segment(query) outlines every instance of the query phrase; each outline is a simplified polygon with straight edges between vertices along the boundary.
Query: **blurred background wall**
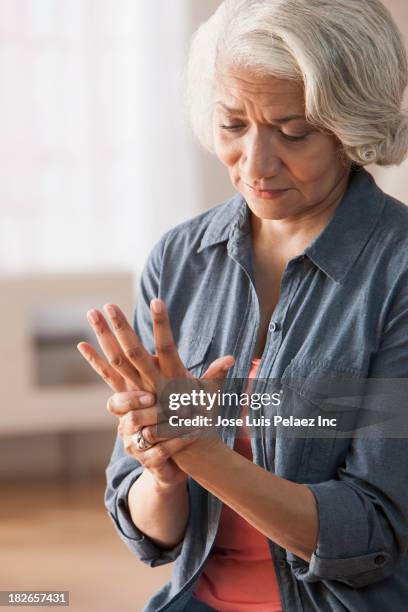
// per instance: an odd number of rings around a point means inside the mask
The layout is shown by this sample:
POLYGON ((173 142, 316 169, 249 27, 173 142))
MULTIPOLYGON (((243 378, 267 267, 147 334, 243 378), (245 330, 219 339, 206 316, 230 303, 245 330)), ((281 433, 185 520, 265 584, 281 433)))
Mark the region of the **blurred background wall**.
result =
MULTIPOLYGON (((7 563, 0 568, 0 588, 68 588, 74 593, 74 610, 111 610, 115 601, 121 610, 136 609, 168 578, 170 566, 151 570, 137 561, 118 539, 102 507, 105 468, 112 449, 117 424, 104 408, 110 393, 76 351, 77 341, 92 340, 85 317, 86 309, 116 300, 131 318, 136 292, 136 283, 149 250, 168 228, 228 198, 233 192, 223 166, 195 144, 183 112, 183 74, 190 35, 221 3, 215 0, 0 0, 0 314, 2 321, 0 440, 0 541, 5 542, 7 563)), ((407 161, 398 168, 370 168, 381 188, 408 204, 407 161)), ((385 0, 408 40, 408 3, 404 0, 385 0)))
MULTIPOLYGON (((77 383, 92 384, 93 393, 87 393, 100 413, 107 390, 94 391, 98 381, 74 347, 79 340, 91 339, 85 317, 86 309, 110 301, 118 301, 130 317, 133 309, 136 283, 149 250, 167 229, 233 194, 223 167, 200 149, 191 136, 183 110, 183 74, 190 35, 200 21, 208 17, 219 2, 123 0, 0 0, 0 75, 3 93, 0 97, 0 274, 3 279, 0 301, 0 311, 15 327, 7 326, 5 342, 14 358, 7 368, 7 381, 12 375, 19 387, 20 408, 0 421, 0 432, 13 431, 13 436, 35 432, 37 438, 24 441, 35 446, 45 429, 79 434, 87 420, 84 414, 78 423, 74 409, 70 422, 39 417, 47 405, 71 406, 85 399, 85 391, 73 389, 77 383), (35 379, 45 390, 29 410, 33 393, 40 394, 35 379)), ((61 454, 55 437, 42 438, 34 457, 22 457, 13 437, 3 438, 0 477, 17 477, 16 465, 21 465, 21 476, 57 474, 62 463, 67 471, 66 450, 61 454)), ((105 414, 97 420, 99 429, 108 431, 109 445, 114 424, 105 414)), ((82 453, 78 435, 71 435, 72 461, 82 453)), ((93 453, 93 460, 106 461, 106 443, 93 453)))
MULTIPOLYGON (((400 165, 388 168, 382 168, 375 166, 369 168, 377 182, 384 191, 408 204, 408 184, 406 177, 408 166, 407 160, 400 165)), ((403 35, 407 46, 408 42, 408 2, 405 0, 382 0, 383 4, 390 10, 399 28, 403 35)), ((404 106, 408 108, 408 90, 406 90, 404 100, 404 106)))
POLYGON ((199 154, 191 140, 182 111, 182 73, 193 22, 211 12, 211 2, 201 3, 196 15, 195 3, 188 0, 165 1, 123 0, 115 3, 111 0, 0 0, 0 72, 3 93, 0 98, 1 158, 0 198, 2 207, 2 222, 0 232, 0 258, 3 272, 99 269, 123 267, 139 270, 153 241, 172 225, 223 197, 226 188, 216 186, 206 202, 197 187, 202 181, 199 154))

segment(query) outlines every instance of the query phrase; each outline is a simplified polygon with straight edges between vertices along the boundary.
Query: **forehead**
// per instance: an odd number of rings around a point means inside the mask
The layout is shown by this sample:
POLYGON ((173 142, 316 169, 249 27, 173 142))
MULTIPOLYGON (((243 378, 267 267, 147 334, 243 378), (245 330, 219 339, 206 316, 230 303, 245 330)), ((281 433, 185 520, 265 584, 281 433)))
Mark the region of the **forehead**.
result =
POLYGON ((249 69, 233 66, 229 66, 222 69, 218 69, 215 76, 215 98, 218 108, 222 109, 226 107, 244 112, 249 106, 269 112, 275 112, 285 111, 285 114, 297 114, 304 115, 305 108, 303 84, 298 81, 267 75, 258 75, 249 69))

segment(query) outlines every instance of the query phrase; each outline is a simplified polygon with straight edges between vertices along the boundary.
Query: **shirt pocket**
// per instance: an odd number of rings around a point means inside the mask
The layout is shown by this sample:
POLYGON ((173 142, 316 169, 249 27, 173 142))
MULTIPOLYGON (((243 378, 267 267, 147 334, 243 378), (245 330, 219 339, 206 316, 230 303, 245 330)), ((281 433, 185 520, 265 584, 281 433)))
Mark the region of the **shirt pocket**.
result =
POLYGON ((179 341, 178 346, 179 355, 185 367, 196 377, 202 376, 206 367, 206 358, 213 337, 209 335, 197 334, 192 335, 183 335, 179 341))
POLYGON ((360 371, 340 367, 329 360, 309 361, 294 359, 286 369, 281 379, 282 389, 279 412, 284 419, 297 419, 286 431, 280 432, 284 440, 280 447, 286 442, 286 454, 291 454, 285 458, 291 466, 290 476, 298 482, 318 482, 335 477, 338 469, 343 464, 351 444, 362 398, 365 380, 360 371), (300 419, 304 419, 303 425, 299 425, 300 419))

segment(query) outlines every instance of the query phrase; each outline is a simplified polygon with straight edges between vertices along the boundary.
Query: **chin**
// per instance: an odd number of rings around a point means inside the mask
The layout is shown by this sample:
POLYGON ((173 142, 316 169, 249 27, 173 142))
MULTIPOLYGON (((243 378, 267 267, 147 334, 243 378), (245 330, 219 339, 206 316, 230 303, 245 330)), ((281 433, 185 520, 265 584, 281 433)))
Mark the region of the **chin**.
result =
POLYGON ((294 208, 288 205, 284 206, 270 201, 264 201, 262 202, 250 200, 247 198, 245 198, 248 205, 253 215, 260 219, 267 220, 279 220, 284 219, 290 216, 293 216, 297 211, 292 209, 294 208))

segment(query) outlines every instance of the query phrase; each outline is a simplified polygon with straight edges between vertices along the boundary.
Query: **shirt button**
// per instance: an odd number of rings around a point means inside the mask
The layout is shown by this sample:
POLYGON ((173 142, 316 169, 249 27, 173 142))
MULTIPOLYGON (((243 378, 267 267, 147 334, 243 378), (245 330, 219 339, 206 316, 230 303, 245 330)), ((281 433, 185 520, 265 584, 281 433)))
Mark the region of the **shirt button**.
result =
POLYGON ((269 330, 270 332, 274 332, 278 330, 279 328, 279 326, 277 322, 276 321, 272 321, 269 325, 269 330))
POLYGON ((374 563, 377 565, 383 565, 385 561, 386 560, 384 555, 377 555, 374 559, 374 563))

